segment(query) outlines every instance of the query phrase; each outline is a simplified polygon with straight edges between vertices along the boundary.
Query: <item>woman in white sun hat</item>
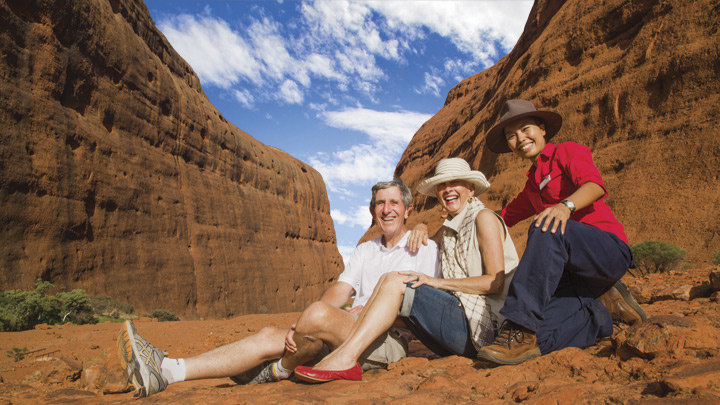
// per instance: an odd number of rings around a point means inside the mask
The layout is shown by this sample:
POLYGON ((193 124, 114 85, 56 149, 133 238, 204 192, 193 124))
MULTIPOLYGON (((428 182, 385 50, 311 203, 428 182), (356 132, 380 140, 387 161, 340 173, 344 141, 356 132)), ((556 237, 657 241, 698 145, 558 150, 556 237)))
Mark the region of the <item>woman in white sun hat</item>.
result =
POLYGON ((422 182, 417 189, 420 193, 437 198, 448 215, 444 224, 440 246, 442 278, 436 278, 410 271, 401 271, 384 275, 344 343, 314 367, 299 367, 294 371, 297 377, 310 382, 322 382, 340 379, 360 380, 363 376, 356 363, 363 351, 399 317, 423 344, 438 355, 461 355, 474 358, 480 348, 492 342, 503 319, 499 312, 504 302, 513 273, 519 261, 517 253, 503 220, 493 211, 485 208, 477 196, 487 190, 489 183, 481 172, 472 170, 465 160, 458 158, 442 159, 437 165, 434 176, 422 182))

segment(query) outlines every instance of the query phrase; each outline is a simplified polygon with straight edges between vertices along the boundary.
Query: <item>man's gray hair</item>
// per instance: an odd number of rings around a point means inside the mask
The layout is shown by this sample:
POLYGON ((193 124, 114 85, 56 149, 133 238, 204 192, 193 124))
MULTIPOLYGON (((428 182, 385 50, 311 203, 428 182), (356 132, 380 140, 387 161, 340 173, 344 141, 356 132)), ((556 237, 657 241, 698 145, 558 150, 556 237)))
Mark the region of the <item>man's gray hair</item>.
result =
POLYGON ((398 177, 394 177, 392 181, 383 181, 379 182, 372 187, 372 195, 370 203, 370 209, 372 210, 374 207, 376 199, 376 195, 378 191, 392 187, 398 187, 401 192, 402 197, 402 202, 405 208, 408 208, 412 203, 412 194, 410 188, 406 185, 402 179, 398 177))

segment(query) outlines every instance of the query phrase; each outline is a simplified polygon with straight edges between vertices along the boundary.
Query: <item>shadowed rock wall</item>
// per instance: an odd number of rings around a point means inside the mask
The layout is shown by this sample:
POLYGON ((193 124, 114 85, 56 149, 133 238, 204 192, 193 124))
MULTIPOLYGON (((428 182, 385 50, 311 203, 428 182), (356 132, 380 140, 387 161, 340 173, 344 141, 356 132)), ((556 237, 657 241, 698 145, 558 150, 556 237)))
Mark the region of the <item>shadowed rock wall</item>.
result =
POLYGON ((184 317, 222 317, 248 313, 296 311, 318 296, 342 269, 324 184, 318 172, 280 150, 262 144, 224 119, 208 101, 194 72, 157 30, 142 0, 0 0, 0 289, 31 288, 37 277, 52 281, 60 291, 82 287, 92 294, 102 293, 135 304, 138 313, 164 307, 184 317))
MULTIPOLYGON (((625 227, 631 243, 654 239, 672 243, 689 250, 688 260, 697 263, 709 263, 713 252, 720 250, 720 145, 716 135, 720 114, 720 57, 718 53, 720 2, 707 0, 689 2, 680 0, 652 1, 611 0, 603 2, 540 0, 535 3, 520 40, 511 52, 491 68, 465 79, 449 92, 444 107, 416 133, 395 170, 414 188, 425 178, 432 175, 436 162, 445 157, 461 156, 488 175, 492 187, 482 198, 494 210, 510 201, 523 187, 528 164, 511 154, 497 155, 485 148, 485 134, 497 121, 502 104, 508 98, 524 98, 533 101, 537 107, 558 111, 564 118, 563 128, 552 142, 574 141, 590 146, 609 192, 607 201, 625 227)), ((417 196, 414 201, 419 213, 410 219, 410 225, 422 220, 430 223, 433 232, 440 224, 436 199, 417 196)), ((512 228, 512 235, 519 249, 524 249, 528 221, 512 228)), ((366 238, 379 232, 373 229, 366 238)))

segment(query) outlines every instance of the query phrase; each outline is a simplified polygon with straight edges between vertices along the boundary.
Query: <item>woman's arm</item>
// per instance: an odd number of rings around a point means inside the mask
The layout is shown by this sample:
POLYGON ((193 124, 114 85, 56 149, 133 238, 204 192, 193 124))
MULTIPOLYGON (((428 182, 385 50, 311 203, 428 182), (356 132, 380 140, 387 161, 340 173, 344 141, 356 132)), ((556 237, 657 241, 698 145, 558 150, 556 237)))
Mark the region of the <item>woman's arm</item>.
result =
MULTIPOLYGON (((547 208, 540 213, 535 218, 535 226, 539 227, 541 223, 543 224, 542 231, 547 231, 552 221, 551 233, 555 233, 559 226, 562 234, 564 234, 567 221, 570 217, 572 213, 570 209, 565 204, 557 204, 547 208)), ((601 198, 605 195, 605 191, 603 187, 593 182, 588 182, 583 184, 572 194, 565 199, 572 201, 575 205, 577 211, 590 205, 595 201, 601 198)))
MULTIPOLYGON (((411 233, 408 238, 407 245, 411 252, 415 252, 419 249, 421 245, 427 245, 427 242, 429 233, 428 226, 423 223, 418 223, 411 231, 411 233)), ((429 238, 439 245, 442 238, 442 225, 434 235, 429 238)))
POLYGON ((499 214, 503 219, 507 227, 511 227, 523 220, 528 218, 536 213, 536 212, 529 199, 528 194, 534 192, 530 190, 529 182, 526 183, 522 191, 501 210, 499 214))
POLYGON ((484 269, 484 275, 457 279, 444 279, 429 277, 425 275, 413 272, 399 272, 412 276, 407 282, 416 281, 413 287, 425 284, 435 288, 474 294, 495 294, 503 291, 505 275, 503 246, 504 232, 503 225, 494 213, 488 210, 482 210, 475 219, 479 246, 482 257, 484 269))

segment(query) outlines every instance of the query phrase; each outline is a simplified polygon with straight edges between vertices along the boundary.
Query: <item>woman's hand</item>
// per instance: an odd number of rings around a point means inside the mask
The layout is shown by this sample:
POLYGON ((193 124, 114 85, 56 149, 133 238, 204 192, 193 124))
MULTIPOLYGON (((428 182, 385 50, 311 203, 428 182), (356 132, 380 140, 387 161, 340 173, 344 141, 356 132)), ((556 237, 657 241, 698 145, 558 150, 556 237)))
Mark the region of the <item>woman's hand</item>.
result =
POLYGON ((359 316, 362 311, 364 307, 364 305, 360 305, 350 308, 346 308, 346 311, 352 314, 358 315, 359 316))
POLYGON ((557 204, 547 208, 535 217, 535 228, 539 227, 542 223, 542 232, 546 232, 552 221, 551 233, 555 233, 559 226, 562 234, 564 234, 567 222, 571 215, 570 208, 563 204, 557 204))
POLYGON ((434 288, 439 288, 440 280, 436 278, 428 276, 426 274, 410 271, 399 271, 398 274, 403 275, 408 277, 403 281, 406 284, 413 282, 412 288, 416 288, 422 285, 427 285, 434 288))
POLYGON ((407 245, 411 252, 417 252, 421 245, 428 245, 428 229, 426 225, 422 223, 415 226, 411 231, 411 233, 408 238, 407 245))
MULTIPOLYGON (((558 204, 547 208, 535 217, 535 226, 538 227, 543 223, 542 231, 545 232, 553 221, 551 233, 555 233, 559 225, 562 234, 564 234, 567 222, 572 214, 569 208, 563 204, 558 204)), ((566 198, 574 203, 576 210, 581 210, 590 205, 595 201, 601 198, 605 195, 605 191, 603 187, 596 183, 590 181, 582 185, 572 194, 566 198)))

